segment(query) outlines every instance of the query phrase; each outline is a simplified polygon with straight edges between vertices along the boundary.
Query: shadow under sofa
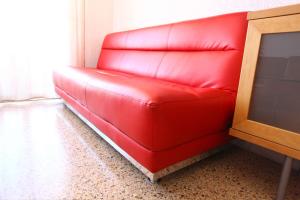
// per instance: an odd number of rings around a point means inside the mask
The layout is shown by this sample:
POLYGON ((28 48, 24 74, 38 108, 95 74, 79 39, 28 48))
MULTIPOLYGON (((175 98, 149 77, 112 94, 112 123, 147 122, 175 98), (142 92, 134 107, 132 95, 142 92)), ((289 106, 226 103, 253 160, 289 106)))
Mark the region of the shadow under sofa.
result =
POLYGON ((247 28, 247 12, 241 12, 194 20, 110 34, 105 38, 96 68, 65 67, 54 71, 53 76, 56 92, 65 102, 68 107, 98 133, 102 137, 153 181, 159 178, 219 151, 229 141, 228 130, 232 121, 247 28))

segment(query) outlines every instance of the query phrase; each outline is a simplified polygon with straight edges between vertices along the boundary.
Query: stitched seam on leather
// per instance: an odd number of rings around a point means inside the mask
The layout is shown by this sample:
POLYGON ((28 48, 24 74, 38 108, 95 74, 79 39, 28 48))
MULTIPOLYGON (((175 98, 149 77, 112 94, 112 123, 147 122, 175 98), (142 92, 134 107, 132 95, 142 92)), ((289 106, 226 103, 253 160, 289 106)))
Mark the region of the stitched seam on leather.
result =
POLYGON ((151 136, 152 140, 151 145, 152 143, 152 147, 154 147, 154 137, 155 127, 154 129, 155 125, 155 121, 153 115, 154 117, 154 109, 150 109, 152 121, 152 129, 151 133, 152 135, 151 136))
MULTIPOLYGON (((139 77, 151 79, 153 81, 164 81, 165 83, 168 82, 170 84, 174 84, 186 87, 193 88, 208 88, 215 89, 228 92, 232 94, 233 93, 237 93, 237 91, 233 89, 220 88, 202 87, 190 85, 189 84, 179 83, 175 81, 161 79, 156 77, 151 77, 143 75, 139 75, 129 72, 125 72, 120 70, 114 69, 98 69, 104 71, 117 72, 124 73, 120 76, 125 77, 129 77, 127 78, 135 77, 139 77)), ((94 70, 97 72, 95 73, 100 73, 96 71, 98 70, 94 70)))
MULTIPOLYGON (((202 98, 193 99, 185 100, 170 101, 158 102, 147 102, 141 99, 131 97, 131 96, 126 95, 111 91, 103 88, 98 88, 101 90, 106 91, 112 94, 129 98, 135 101, 145 104, 146 106, 153 107, 159 106, 159 105, 167 103, 186 102, 197 101, 204 99, 202 98)), ((227 94, 224 94, 220 95, 212 97, 208 97, 207 99, 216 98, 218 98, 222 96, 227 96, 227 94)), ((88 84, 93 87, 95 87, 94 85, 90 84, 90 83, 88 80, 87 83, 88 84)), ((230 94, 232 93, 227 92, 230 94)))
POLYGON ((173 26, 173 24, 171 24, 168 34, 167 41, 167 50, 169 50, 169 44, 170 34, 172 30, 173 26))
MULTIPOLYGON (((200 101, 204 99, 211 99, 218 98, 224 96, 228 96, 226 95, 220 95, 212 97, 202 98, 186 100, 168 101, 161 102, 157 103, 153 102, 145 102, 144 100, 136 98, 134 98, 130 96, 114 92, 101 88, 99 89, 107 92, 116 96, 120 96, 125 97, 137 102, 141 103, 150 108, 154 108, 163 105, 161 104, 174 103, 180 103, 191 102, 200 101)), ((94 87, 96 86, 91 85, 88 83, 90 86, 94 87)))
POLYGON ((102 50, 116 50, 133 51, 151 51, 149 52, 154 51, 165 51, 182 52, 207 52, 205 51, 210 52, 215 51, 219 52, 219 51, 223 52, 230 51, 240 51, 240 50, 235 48, 225 49, 198 49, 192 50, 194 49, 187 50, 183 50, 179 49, 175 50, 171 49, 147 49, 131 48, 102 48, 102 50))
POLYGON ((74 96, 67 92, 62 88, 56 85, 55 86, 55 87, 62 91, 77 101, 78 101, 79 104, 85 106, 85 105, 80 102, 79 99, 75 98, 74 96))
POLYGON ((73 101, 75 101, 79 104, 85 107, 88 106, 83 104, 79 101, 80 100, 76 98, 67 92, 63 89, 57 86, 54 87, 58 89, 62 92, 63 92, 71 98, 75 100, 73 101))
POLYGON ((213 133, 208 133, 199 137, 189 140, 183 143, 177 144, 176 145, 165 148, 164 148, 157 150, 149 150, 152 152, 161 152, 176 148, 180 146, 182 146, 192 142, 196 140, 200 140, 199 139, 207 137, 212 135, 225 134, 228 129, 224 130, 223 130, 216 133, 215 132, 213 133))
POLYGON ((231 96, 232 95, 223 94, 221 95, 211 97, 207 97, 203 98, 204 97, 200 98, 202 97, 195 99, 183 100, 179 100, 171 101, 173 100, 161 102, 157 103, 156 103, 152 106, 158 106, 163 104, 174 103, 180 103, 191 102, 202 101, 204 99, 213 99, 227 96, 231 96))
POLYGON ((157 78, 157 74, 159 70, 161 64, 163 60, 166 55, 166 52, 164 52, 164 54, 161 59, 156 69, 154 74, 154 78, 157 78))
POLYGON ((169 38, 171 30, 173 26, 173 24, 170 24, 170 28, 169 28, 167 36, 166 47, 167 51, 164 51, 164 54, 161 59, 155 71, 154 76, 156 78, 157 78, 157 74, 160 68, 160 66, 162 62, 168 51, 169 38))

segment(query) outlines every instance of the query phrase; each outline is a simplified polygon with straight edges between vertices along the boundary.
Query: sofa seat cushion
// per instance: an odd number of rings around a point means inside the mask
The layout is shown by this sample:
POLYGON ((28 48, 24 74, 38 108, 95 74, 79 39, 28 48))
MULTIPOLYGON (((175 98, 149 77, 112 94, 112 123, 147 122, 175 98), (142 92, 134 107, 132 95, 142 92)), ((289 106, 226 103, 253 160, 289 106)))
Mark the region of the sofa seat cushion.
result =
POLYGON ((53 77, 55 86, 59 88, 76 100, 81 104, 85 106, 86 105, 85 94, 85 89, 87 82, 90 78, 89 78, 92 74, 97 73, 98 70, 93 68, 68 67, 65 67, 57 69, 53 72, 53 77))
MULTIPOLYGON (((228 128, 232 116, 235 96, 229 92, 217 89, 207 88, 194 88, 173 83, 150 78, 140 77, 118 72, 103 70, 86 72, 88 79, 85 92, 86 106, 90 111, 109 123, 144 147, 152 151, 160 151, 183 144, 204 136, 225 130, 228 128)), ((78 83, 81 78, 75 81, 78 83)), ((117 138, 110 138, 116 141, 117 138)))

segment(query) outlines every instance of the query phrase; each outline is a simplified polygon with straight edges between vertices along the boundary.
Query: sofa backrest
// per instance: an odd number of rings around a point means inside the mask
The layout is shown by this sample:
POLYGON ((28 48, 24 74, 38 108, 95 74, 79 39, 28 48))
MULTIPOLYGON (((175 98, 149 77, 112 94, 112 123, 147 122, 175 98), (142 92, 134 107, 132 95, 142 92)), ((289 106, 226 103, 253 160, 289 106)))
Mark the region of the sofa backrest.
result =
POLYGON ((114 33, 107 35, 103 43, 102 50, 99 58, 97 67, 100 69, 112 70, 174 82, 195 87, 207 87, 216 88, 233 91, 237 90, 241 66, 243 52, 247 28, 246 12, 242 12, 188 21, 152 27, 129 31, 114 33))

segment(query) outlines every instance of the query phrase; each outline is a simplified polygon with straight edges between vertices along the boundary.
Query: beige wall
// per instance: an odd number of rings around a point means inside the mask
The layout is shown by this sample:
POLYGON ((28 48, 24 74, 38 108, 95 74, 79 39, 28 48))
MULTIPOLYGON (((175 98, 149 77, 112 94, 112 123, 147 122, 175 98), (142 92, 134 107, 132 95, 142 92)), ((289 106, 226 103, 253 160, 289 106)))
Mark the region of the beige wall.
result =
POLYGON ((106 34, 113 31, 113 0, 85 0, 85 66, 92 67, 96 66, 97 61, 99 54, 101 45, 104 38, 106 34))

